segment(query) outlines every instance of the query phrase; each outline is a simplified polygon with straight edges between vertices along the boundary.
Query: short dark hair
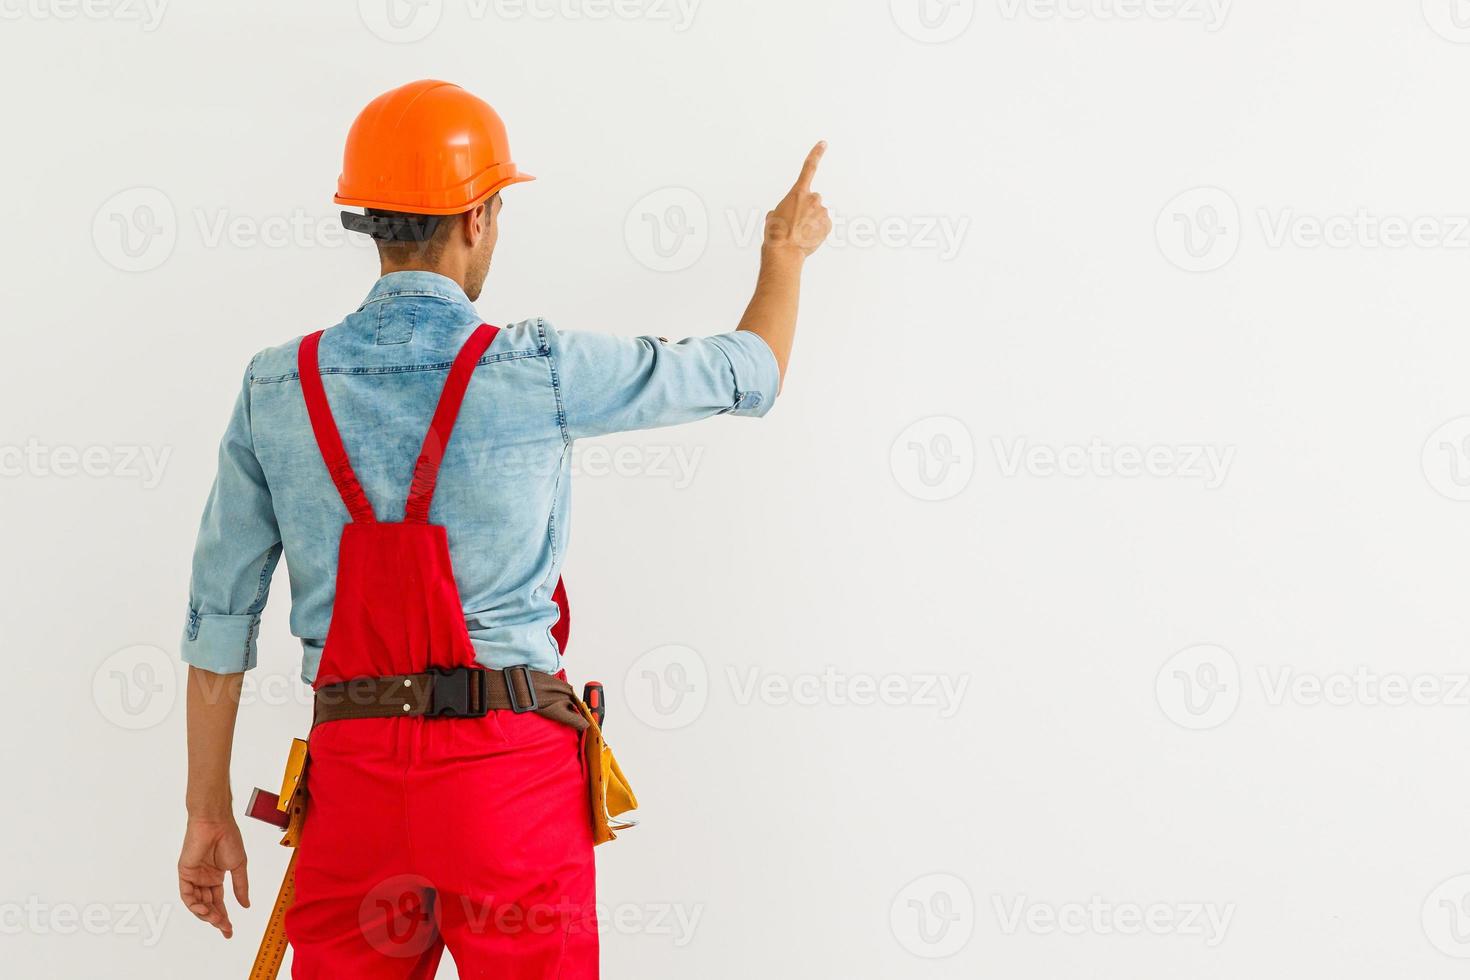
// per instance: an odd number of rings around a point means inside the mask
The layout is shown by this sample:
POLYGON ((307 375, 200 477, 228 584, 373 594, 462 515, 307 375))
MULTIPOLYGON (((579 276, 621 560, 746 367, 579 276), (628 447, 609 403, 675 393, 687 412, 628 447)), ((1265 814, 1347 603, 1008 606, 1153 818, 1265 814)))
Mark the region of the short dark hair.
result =
POLYGON ((459 215, 427 215, 367 208, 367 215, 378 220, 376 224, 385 229, 384 233, 373 235, 381 256, 394 264, 403 264, 412 260, 435 262, 441 257, 459 215))

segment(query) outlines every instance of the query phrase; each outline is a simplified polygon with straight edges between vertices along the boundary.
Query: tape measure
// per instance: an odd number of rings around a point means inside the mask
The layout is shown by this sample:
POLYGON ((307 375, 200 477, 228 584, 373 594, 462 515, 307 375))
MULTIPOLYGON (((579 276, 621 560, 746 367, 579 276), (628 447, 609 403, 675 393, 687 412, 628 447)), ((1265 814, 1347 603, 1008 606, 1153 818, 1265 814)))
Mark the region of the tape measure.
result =
POLYGON ((294 877, 297 853, 294 849, 258 950, 254 964, 249 975, 249 980, 276 980, 288 945, 284 921, 285 915, 294 900, 295 882, 294 877))
POLYGON ((302 785, 308 752, 305 740, 293 740, 280 793, 276 795, 258 788, 252 793, 247 814, 285 830, 281 843, 293 849, 248 980, 276 980, 289 944, 285 928, 285 916, 295 899, 295 871, 305 812, 305 792, 302 785))

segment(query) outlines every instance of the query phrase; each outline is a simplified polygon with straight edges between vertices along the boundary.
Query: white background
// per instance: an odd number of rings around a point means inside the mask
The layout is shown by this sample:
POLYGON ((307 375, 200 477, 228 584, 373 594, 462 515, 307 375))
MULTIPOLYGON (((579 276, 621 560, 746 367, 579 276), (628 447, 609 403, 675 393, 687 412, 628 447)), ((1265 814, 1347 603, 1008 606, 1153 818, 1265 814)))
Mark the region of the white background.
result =
MULTIPOLYGON (((348 122, 374 94, 419 76, 453 79, 498 106, 520 164, 541 180, 509 190, 483 314, 494 323, 543 314, 563 328, 683 336, 732 329, 749 294, 757 257, 752 223, 783 194, 812 140, 832 141, 818 184, 839 223, 830 247, 810 263, 797 353, 782 401, 766 421, 725 420, 582 447, 568 580, 574 599, 573 677, 609 682, 611 736, 644 801, 645 825, 599 853, 608 977, 1036 978, 1459 977, 1470 954, 1466 652, 1464 542, 1470 530, 1470 393, 1464 381, 1470 3, 1200 0, 802 0, 656 0, 400 1, 284 2, 0 0, 4 108, 0 458, 7 805, 0 816, 0 973, 74 978, 243 977, 287 855, 264 825, 246 824, 255 900, 228 944, 176 904, 174 866, 183 823, 183 715, 176 658, 194 532, 243 367, 254 351, 334 322, 357 305, 377 271, 370 249, 340 233, 331 200, 348 122), (617 473, 594 454, 629 446, 617 473)), ((307 729, 281 574, 239 731, 234 790, 276 784, 289 740, 307 729)))

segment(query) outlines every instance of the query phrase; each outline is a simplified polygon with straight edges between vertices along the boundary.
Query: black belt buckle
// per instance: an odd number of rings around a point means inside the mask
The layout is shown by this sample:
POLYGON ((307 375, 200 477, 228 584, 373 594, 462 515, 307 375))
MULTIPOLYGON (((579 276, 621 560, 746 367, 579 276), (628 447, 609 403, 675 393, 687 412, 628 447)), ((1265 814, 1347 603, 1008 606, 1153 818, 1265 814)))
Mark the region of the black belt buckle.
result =
POLYGON ((426 672, 434 677, 430 700, 426 715, 432 717, 477 718, 486 716, 488 712, 487 670, 479 668, 462 667, 453 669, 431 668, 426 672))
POLYGON ((512 711, 519 714, 535 711, 540 707, 528 665, 518 665, 504 668, 502 672, 504 677, 512 711), (519 703, 513 678, 513 674, 519 671, 524 680, 529 697, 529 703, 525 705, 519 703))

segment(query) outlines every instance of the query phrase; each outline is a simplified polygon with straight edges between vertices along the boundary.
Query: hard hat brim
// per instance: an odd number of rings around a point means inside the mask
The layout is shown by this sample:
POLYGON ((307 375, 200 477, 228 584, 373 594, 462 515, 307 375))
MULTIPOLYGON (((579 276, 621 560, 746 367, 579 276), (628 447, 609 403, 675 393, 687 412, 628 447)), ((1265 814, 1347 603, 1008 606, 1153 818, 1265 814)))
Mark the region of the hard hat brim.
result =
POLYGON ((334 195, 334 202, 341 205, 413 214, 436 215, 452 215, 466 212, 485 202, 505 188, 514 184, 532 181, 537 179, 532 175, 521 172, 517 173, 494 184, 467 204, 459 204, 449 207, 433 207, 396 201, 350 197, 340 194, 334 195))

